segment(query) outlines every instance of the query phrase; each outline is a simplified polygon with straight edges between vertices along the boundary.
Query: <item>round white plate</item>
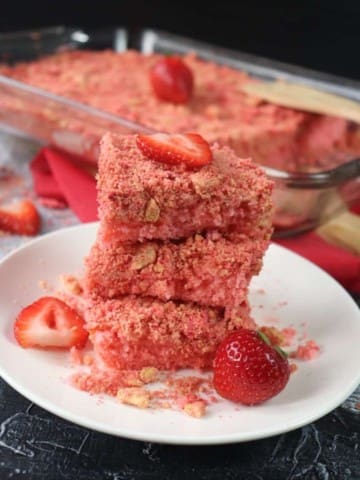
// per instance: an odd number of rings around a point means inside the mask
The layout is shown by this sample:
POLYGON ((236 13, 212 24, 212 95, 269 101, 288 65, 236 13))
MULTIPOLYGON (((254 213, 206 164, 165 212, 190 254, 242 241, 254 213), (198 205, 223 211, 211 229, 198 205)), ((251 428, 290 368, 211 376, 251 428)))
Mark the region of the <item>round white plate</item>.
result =
POLYGON ((13 388, 32 401, 55 414, 80 425, 106 433, 140 440, 180 444, 217 444, 253 440, 285 432, 316 420, 336 407, 356 388, 360 381, 360 351, 359 347, 360 329, 360 311, 349 295, 329 276, 311 263, 281 247, 272 245, 267 252, 261 274, 252 281, 250 298, 254 316, 260 323, 276 317, 279 326, 292 325, 302 330, 305 322, 308 326, 308 336, 321 346, 321 354, 317 359, 299 364, 299 368, 291 377, 288 385, 277 397, 256 407, 238 406, 224 400, 211 406, 207 415, 198 420, 179 412, 163 410, 142 410, 119 404, 112 397, 100 398, 72 388, 65 380, 72 371, 67 353, 21 349, 14 341, 12 330, 13 321, 20 309, 44 294, 38 283, 42 280, 56 286, 59 274, 81 273, 83 259, 94 240, 98 224, 88 224, 58 231, 36 239, 6 257, 0 264, 0 374, 13 388))

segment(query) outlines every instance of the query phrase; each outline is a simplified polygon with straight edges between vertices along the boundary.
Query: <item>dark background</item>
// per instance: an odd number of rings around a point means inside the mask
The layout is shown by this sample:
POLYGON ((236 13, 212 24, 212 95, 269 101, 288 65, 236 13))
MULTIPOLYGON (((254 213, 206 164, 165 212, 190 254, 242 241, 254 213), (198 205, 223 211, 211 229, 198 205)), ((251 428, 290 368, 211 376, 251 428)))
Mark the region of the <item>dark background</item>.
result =
POLYGON ((38 1, 3 0, 1 4, 0 19, 0 30, 4 31, 53 25, 65 24, 85 27, 94 26, 99 27, 121 25, 133 28, 150 27, 188 36, 208 42, 331 73, 360 80, 360 0, 327 1, 319 0, 308 1, 298 0, 285 2, 233 1, 212 0, 207 2, 159 0, 133 0, 129 1, 115 0, 58 0, 38 1))

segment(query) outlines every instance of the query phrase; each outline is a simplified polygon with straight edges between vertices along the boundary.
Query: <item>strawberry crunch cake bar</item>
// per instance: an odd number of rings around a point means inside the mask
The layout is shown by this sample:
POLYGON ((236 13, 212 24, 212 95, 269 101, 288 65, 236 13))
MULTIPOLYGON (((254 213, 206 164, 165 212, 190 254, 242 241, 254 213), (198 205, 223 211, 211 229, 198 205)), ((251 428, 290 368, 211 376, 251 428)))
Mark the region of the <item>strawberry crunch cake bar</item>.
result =
POLYGON ((225 319, 223 309, 201 306, 194 303, 184 303, 172 301, 163 302, 155 298, 129 295, 114 299, 97 298, 89 301, 85 315, 87 326, 97 362, 103 367, 118 370, 139 370, 144 367, 152 366, 161 370, 174 370, 188 367, 198 369, 211 368, 216 348, 228 333, 240 327, 255 329, 255 323, 250 317, 250 310, 246 301, 237 307, 237 315, 234 313, 231 319, 225 319))
POLYGON ((147 239, 171 239, 184 238, 204 231, 233 232, 244 234, 247 238, 268 239, 272 231, 271 220, 271 195, 272 185, 258 167, 249 159, 239 159, 231 149, 214 144, 211 148, 212 162, 201 169, 187 170, 183 165, 169 166, 149 159, 139 151, 133 136, 118 136, 108 133, 102 138, 99 162, 98 191, 99 215, 101 222, 101 237, 103 242, 108 243, 119 241, 137 241, 147 239))
MULTIPOLYGON (((0 66, 0 73, 7 76, 64 97, 70 98, 152 129, 171 133, 197 131, 208 141, 229 145, 241 157, 252 157, 257 163, 291 171, 322 169, 355 157, 360 151, 360 131, 357 126, 343 119, 324 115, 317 115, 275 105, 245 93, 242 88, 245 83, 253 80, 245 73, 230 67, 202 60, 190 52, 182 58, 193 74, 193 94, 183 103, 176 103, 159 98, 154 93, 149 77, 150 72, 164 56, 156 53, 147 55, 131 50, 119 53, 109 50, 105 51, 70 51, 57 53, 32 62, 9 66, 0 66)), ((11 118, 26 130, 30 126, 42 139, 45 135, 47 141, 60 141, 52 137, 54 132, 59 136, 67 132, 78 132, 84 139, 83 148, 87 151, 94 150, 104 129, 112 129, 115 125, 96 125, 82 120, 60 108, 52 109, 46 104, 35 104, 30 97, 15 99, 11 96, 0 95, 0 114, 4 114, 5 120, 11 118)), ((71 136, 65 135, 67 142, 73 142, 71 136)))
POLYGON ((201 305, 224 307, 230 311, 233 307, 241 303, 246 297, 249 279, 260 271, 262 263, 262 255, 268 240, 251 241, 242 239, 235 242, 217 234, 213 240, 210 233, 206 236, 198 234, 180 242, 168 241, 151 241, 132 243, 119 243, 115 246, 109 246, 97 241, 86 260, 86 270, 87 274, 84 284, 85 290, 89 295, 112 298, 130 294, 156 297, 164 301, 172 299, 188 302, 195 302, 201 305))
POLYGON ((272 209, 271 197, 272 184, 261 169, 247 160, 239 159, 229 147, 211 146, 197 134, 120 136, 108 133, 102 140, 97 183, 100 225, 95 243, 85 261, 84 285, 86 302, 85 317, 97 364, 106 369, 139 369, 151 366, 159 369, 210 368, 218 345, 228 333, 241 327, 255 329, 247 299, 248 287, 252 276, 258 274, 272 231, 271 221, 272 209), (156 214, 149 215, 149 202, 156 214), (195 164, 188 166, 194 154, 195 164))

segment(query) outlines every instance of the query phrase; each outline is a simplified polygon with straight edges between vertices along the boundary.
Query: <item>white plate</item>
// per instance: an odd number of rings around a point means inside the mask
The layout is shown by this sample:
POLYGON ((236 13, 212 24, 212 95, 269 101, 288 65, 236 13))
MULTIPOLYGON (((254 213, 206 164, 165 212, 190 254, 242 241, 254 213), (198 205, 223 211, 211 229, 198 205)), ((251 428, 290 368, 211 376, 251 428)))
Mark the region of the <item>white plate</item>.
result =
POLYGON ((71 371, 67 354, 20 349, 16 344, 11 330, 14 319, 21 308, 44 294, 39 285, 40 279, 55 284, 61 273, 80 273, 82 266, 82 260, 95 238, 97 224, 89 224, 61 230, 34 240, 8 256, 0 263, 0 374, 16 390, 35 403, 57 415, 80 425, 102 432, 135 439, 178 444, 215 444, 253 440, 285 432, 316 420, 336 407, 356 388, 360 381, 360 311, 349 295, 329 276, 311 263, 279 246, 272 245, 267 252, 262 273, 252 281, 250 299, 255 317, 261 322, 270 317, 278 317, 281 326, 292 324, 302 330, 304 321, 308 323, 308 333, 321 347, 322 353, 317 359, 301 363, 284 391, 272 400, 255 407, 242 407, 223 401, 211 406, 209 414, 201 419, 194 419, 180 412, 159 410, 142 410, 118 404, 113 398, 108 397, 103 400, 72 388, 65 380, 71 371))

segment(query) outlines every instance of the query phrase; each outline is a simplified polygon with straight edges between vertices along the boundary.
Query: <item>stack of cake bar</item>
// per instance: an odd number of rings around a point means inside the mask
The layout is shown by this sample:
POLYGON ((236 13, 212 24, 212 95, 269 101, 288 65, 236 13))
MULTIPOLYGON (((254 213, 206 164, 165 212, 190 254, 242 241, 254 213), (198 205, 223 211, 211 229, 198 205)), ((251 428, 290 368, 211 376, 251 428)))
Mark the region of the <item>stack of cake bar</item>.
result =
POLYGON ((260 168, 247 159, 239 159, 230 148, 212 145, 212 162, 198 169, 188 169, 183 165, 167 165, 144 156, 138 148, 135 136, 117 136, 108 133, 102 138, 97 185, 100 223, 96 241, 86 259, 84 283, 87 300, 87 323, 97 360, 106 367, 120 369, 138 369, 148 365, 163 369, 206 368, 211 366, 217 345, 230 332, 240 327, 254 328, 247 299, 249 283, 253 275, 258 274, 272 231, 271 221, 272 207, 271 199, 272 185, 260 168))

